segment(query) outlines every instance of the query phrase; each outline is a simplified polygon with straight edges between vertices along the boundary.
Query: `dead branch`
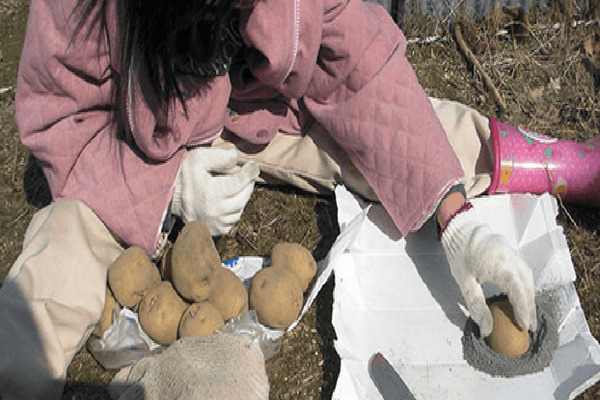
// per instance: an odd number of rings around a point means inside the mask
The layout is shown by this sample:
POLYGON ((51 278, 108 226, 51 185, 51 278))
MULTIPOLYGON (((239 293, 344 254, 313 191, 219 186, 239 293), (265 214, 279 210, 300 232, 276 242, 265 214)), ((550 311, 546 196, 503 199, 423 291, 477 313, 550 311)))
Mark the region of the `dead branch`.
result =
POLYGON ((482 77, 484 81, 485 85, 491 92, 495 100, 500 108, 502 112, 506 112, 507 108, 506 104, 500 95, 497 89, 489 76, 485 71, 466 43, 462 35, 460 27, 458 23, 453 26, 455 27, 454 31, 457 42, 461 50, 469 62, 472 63, 475 68, 482 77))

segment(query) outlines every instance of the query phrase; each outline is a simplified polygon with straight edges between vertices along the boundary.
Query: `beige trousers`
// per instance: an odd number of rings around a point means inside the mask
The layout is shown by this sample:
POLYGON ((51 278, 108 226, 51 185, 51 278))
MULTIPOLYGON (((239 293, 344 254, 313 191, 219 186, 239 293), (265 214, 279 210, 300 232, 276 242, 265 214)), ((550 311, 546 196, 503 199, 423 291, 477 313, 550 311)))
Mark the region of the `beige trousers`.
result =
MULTIPOLYGON (((376 195, 350 161, 349 157, 318 123, 315 123, 304 137, 294 136, 278 133, 268 145, 253 145, 234 136, 225 135, 217 140, 213 145, 219 147, 236 146, 240 153, 240 164, 252 158, 260 165, 262 182, 289 184, 313 193, 326 194, 332 192, 336 184, 343 182, 348 188, 371 200, 377 200, 376 195)), ((493 168, 493 160, 488 117, 483 116, 473 109, 457 102, 430 98, 437 115, 460 162, 464 172, 464 183, 469 198, 484 193, 490 185, 493 168)))
MULTIPOLYGON (((0 390, 3 400, 24 399, 57 399, 61 397, 67 368, 75 354, 85 342, 102 312, 105 293, 107 269, 123 249, 113 238, 105 226, 89 208, 79 201, 59 201, 51 204, 35 214, 25 235, 22 252, 10 270, 0 289, 0 390)), ((271 183, 289 183, 311 192, 320 193, 330 192, 339 181, 370 199, 376 197, 340 148, 316 125, 307 136, 301 137, 279 135, 267 146, 252 146, 247 143, 225 139, 215 142, 216 147, 234 144, 239 148, 242 159, 254 158, 259 163, 264 181, 271 183)), ((465 183, 470 196, 482 193, 489 186, 491 169, 488 120, 473 110, 457 103, 431 99, 465 171, 465 183)))
POLYGON ((122 249, 104 225, 90 209, 80 201, 60 201, 51 204, 35 214, 26 232, 22 251, 7 275, 0 290, 0 392, 4 400, 21 399, 55 399, 61 397, 67 367, 75 354, 87 339, 102 312, 105 294, 107 268, 120 253, 122 249))

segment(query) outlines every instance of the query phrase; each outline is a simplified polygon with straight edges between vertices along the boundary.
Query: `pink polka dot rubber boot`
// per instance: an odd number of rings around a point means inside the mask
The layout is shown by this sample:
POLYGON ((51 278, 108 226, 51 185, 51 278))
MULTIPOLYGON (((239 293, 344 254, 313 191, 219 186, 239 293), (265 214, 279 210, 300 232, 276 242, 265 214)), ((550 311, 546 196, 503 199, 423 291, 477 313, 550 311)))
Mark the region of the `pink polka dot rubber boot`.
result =
POLYGON ((494 172, 488 194, 513 192, 538 194, 549 192, 567 202, 600 208, 600 135, 584 142, 578 142, 571 140, 560 140, 539 134, 520 127, 514 127, 500 122, 490 116, 490 125, 493 143, 494 161, 494 172))

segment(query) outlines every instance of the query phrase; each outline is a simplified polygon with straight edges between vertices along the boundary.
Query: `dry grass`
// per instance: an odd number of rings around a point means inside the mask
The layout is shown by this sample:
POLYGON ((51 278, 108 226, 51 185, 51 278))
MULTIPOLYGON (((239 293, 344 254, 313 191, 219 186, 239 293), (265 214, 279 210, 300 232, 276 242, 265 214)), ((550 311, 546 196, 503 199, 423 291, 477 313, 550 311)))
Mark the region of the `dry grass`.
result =
MULTIPOLYGON (((584 51, 585 40, 597 30, 598 4, 590 0, 587 14, 556 8, 528 14, 528 21, 519 21, 499 10, 477 24, 464 18, 458 19, 467 46, 476 58, 481 70, 465 57, 455 39, 452 26, 430 17, 405 19, 401 24, 409 39, 436 36, 436 40, 427 44, 409 44, 407 54, 429 95, 461 101, 488 115, 560 138, 579 139, 590 138, 599 132, 600 108, 598 97, 600 74, 584 51), (487 76, 507 108, 502 109, 483 78, 487 76)), ((303 243, 318 259, 324 257, 337 233, 335 204, 332 199, 305 194, 290 188, 259 188, 253 196, 240 222, 231 233, 218 241, 217 246, 223 259, 240 255, 266 255, 277 241, 289 240, 303 243)), ((332 282, 322 290, 314 305, 296 329, 284 337, 280 353, 266 363, 274 399, 330 398, 340 364, 333 348, 334 331, 331 325, 332 282)), ((0 279, 4 277, 10 265, 18 255, 24 231, 34 209, 25 202, 21 181, 28 153, 19 145, 12 115, 14 91, 0 92, 0 233, 0 279)), ((593 335, 600 339, 600 247, 598 210, 567 206, 560 211, 559 223, 564 227, 577 273, 576 286, 593 335)), ((26 0, 0 0, 0 89, 14 85, 26 0)), ((100 368, 84 348, 70 364, 65 399, 106 399, 105 387, 115 373, 100 368)), ((600 385, 596 385, 579 398, 585 399, 600 398, 600 385)))

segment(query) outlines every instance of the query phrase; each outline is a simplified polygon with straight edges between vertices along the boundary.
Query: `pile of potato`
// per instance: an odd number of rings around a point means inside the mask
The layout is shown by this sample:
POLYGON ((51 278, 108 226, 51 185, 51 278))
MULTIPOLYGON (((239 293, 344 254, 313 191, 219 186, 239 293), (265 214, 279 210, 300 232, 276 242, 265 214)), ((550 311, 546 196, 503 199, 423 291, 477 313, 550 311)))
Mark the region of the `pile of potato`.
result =
POLYGON ((305 294, 316 273, 317 265, 311 253, 305 248, 299 244, 283 242, 275 245, 271 253, 271 266, 258 271, 251 280, 249 290, 249 308, 256 311, 259 321, 263 324, 276 329, 285 329, 300 315, 305 294))
POLYGON ((138 313, 140 324, 146 333, 156 342, 163 345, 169 345, 179 338, 189 336, 207 336, 222 327, 226 321, 250 309, 255 309, 260 322, 272 328, 281 329, 288 327, 298 316, 302 307, 304 294, 316 274, 316 263, 310 252, 301 245, 293 243, 278 243, 271 252, 271 266, 258 271, 251 280, 249 292, 241 280, 230 269, 223 267, 210 232, 201 222, 188 222, 180 232, 172 246, 165 253, 158 264, 153 263, 139 247, 128 247, 109 268, 105 307, 102 316, 93 333, 100 337, 111 326, 113 313, 121 307, 126 307, 138 313))

